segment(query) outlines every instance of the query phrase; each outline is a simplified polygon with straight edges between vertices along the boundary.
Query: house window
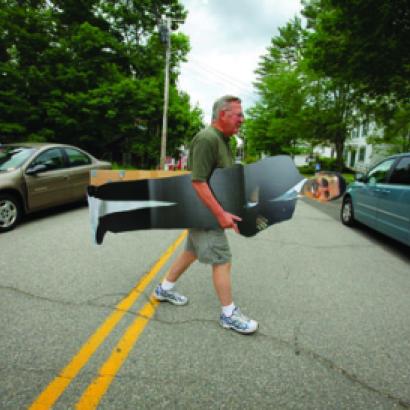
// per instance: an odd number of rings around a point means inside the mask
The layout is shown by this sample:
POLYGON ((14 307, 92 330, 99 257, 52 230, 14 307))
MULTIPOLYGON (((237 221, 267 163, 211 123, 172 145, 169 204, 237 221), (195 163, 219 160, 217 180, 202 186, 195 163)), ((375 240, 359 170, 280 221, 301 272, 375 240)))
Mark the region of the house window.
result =
POLYGON ((365 137, 367 136, 368 132, 369 126, 368 122, 364 122, 366 123, 363 123, 362 130, 362 136, 365 137))
POLYGON ((348 159, 348 155, 349 153, 348 149, 345 149, 343 153, 344 162, 347 163, 348 159))
POLYGON ((354 149, 352 149, 350 153, 350 167, 354 167, 356 160, 356 150, 354 149))
POLYGON ((359 161, 363 162, 365 159, 366 151, 366 147, 364 146, 360 148, 359 152, 359 156, 358 161, 359 161))

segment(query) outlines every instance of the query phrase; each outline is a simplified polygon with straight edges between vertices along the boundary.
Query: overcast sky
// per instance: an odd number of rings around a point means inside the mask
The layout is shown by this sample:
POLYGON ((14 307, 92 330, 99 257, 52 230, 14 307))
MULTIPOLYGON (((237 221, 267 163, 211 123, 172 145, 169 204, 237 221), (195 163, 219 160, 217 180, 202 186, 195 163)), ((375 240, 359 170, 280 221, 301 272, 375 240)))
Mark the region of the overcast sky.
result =
POLYGON ((301 7, 300 0, 181 0, 188 12, 186 23, 178 29, 190 37, 191 50, 188 56, 189 62, 182 64, 179 82, 179 88, 187 92, 191 97, 191 104, 198 104, 205 114, 205 122, 210 123, 212 105, 215 99, 226 94, 233 94, 241 97, 245 109, 252 105, 256 99, 252 83, 255 79, 254 71, 257 67, 260 56, 266 54, 266 50, 272 37, 278 35, 278 28, 284 26, 287 22, 300 13, 301 7))

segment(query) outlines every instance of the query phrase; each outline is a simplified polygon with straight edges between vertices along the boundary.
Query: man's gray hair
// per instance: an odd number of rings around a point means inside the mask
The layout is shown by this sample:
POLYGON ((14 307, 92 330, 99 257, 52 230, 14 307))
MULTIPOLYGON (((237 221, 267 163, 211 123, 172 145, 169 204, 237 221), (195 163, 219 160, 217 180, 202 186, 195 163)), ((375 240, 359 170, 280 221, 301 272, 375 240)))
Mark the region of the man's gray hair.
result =
POLYGON ((241 99, 238 97, 231 95, 226 95, 216 100, 213 106, 212 115, 212 121, 213 121, 217 120, 220 112, 226 110, 229 106, 230 103, 235 102, 241 103, 241 99))

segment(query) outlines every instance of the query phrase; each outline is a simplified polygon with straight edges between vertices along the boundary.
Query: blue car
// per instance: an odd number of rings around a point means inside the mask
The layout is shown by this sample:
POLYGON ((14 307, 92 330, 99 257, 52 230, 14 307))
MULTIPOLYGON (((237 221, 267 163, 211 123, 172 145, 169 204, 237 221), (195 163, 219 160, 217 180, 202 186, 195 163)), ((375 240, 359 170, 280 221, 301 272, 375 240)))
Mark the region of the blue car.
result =
POLYGON ((366 175, 357 174, 354 182, 349 185, 343 198, 341 213, 341 220, 344 225, 351 226, 358 221, 398 241, 410 246, 410 153, 393 155, 374 166, 366 175))

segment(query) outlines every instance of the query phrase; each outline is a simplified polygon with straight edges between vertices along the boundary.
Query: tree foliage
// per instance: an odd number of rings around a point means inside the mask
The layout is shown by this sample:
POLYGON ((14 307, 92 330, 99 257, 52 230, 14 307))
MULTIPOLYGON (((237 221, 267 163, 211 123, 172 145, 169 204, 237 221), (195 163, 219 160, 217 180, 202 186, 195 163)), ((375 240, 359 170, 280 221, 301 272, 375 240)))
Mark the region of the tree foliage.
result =
POLYGON ((329 76, 339 82, 350 84, 361 101, 357 101, 357 108, 365 119, 374 121, 383 132, 379 135, 368 138, 370 143, 389 144, 395 152, 409 149, 409 138, 410 118, 409 114, 410 72, 410 3, 405 0, 357 0, 348 2, 343 0, 305 0, 303 14, 306 16, 311 33, 306 44, 306 53, 310 66, 318 75, 329 76))
POLYGON ((406 0, 305 0, 303 13, 308 21, 309 27, 313 29, 307 44, 310 64, 315 71, 350 84, 366 93, 381 96, 392 94, 399 99, 408 98, 410 89, 410 3, 406 0))
POLYGON ((313 145, 328 145, 335 148, 339 167, 343 167, 343 151, 345 141, 353 124, 355 97, 350 86, 328 78, 319 76, 310 69, 305 53, 305 46, 309 33, 302 27, 301 20, 297 18, 279 30, 279 35, 273 38, 267 54, 262 57, 257 71, 258 79, 256 85, 261 99, 250 111, 245 130, 248 144, 248 153, 252 155, 261 151, 270 154, 292 154, 298 151, 299 146, 307 143, 313 145))
MULTIPOLYGON (((158 23, 163 14, 175 19, 174 28, 185 18, 186 13, 178 0, 118 0, 114 1, 98 0, 28 0, 24 1, 0 0, 0 134, 2 142, 28 140, 63 142, 78 145, 99 156, 107 154, 119 155, 124 151, 129 151, 146 166, 155 166, 159 159, 164 83, 164 47, 158 35, 158 23)), ((172 34, 172 47, 169 123, 169 145, 170 151, 187 139, 189 133, 200 126, 201 116, 197 109, 192 109, 187 95, 177 90, 178 66, 184 60, 189 49, 188 38, 181 34, 172 34)))
POLYGON ((285 153, 291 154, 297 141, 301 139, 301 109, 304 99, 304 92, 298 63, 300 58, 302 32, 300 19, 296 19, 279 30, 279 36, 273 38, 267 54, 261 58, 257 72, 258 78, 256 85, 261 100, 248 112, 248 119, 245 124, 245 132, 248 154, 253 155, 257 152, 265 152, 271 155, 285 153))
POLYGON ((396 104, 389 106, 379 104, 376 109, 376 120, 382 131, 382 135, 369 135, 368 142, 376 144, 388 144, 390 153, 405 152, 410 152, 410 103, 406 102, 402 103, 396 104))
POLYGON ((279 35, 273 38, 266 54, 261 57, 257 71, 258 79, 255 85, 260 98, 257 104, 249 110, 245 128, 248 155, 254 157, 261 152, 268 154, 293 153, 299 144, 324 145, 335 148, 339 169, 343 166, 344 145, 352 130, 362 122, 373 121, 385 132, 381 135, 375 136, 368 142, 389 143, 398 151, 409 150, 410 108, 409 104, 410 78, 410 2, 403 0, 304 0, 303 7, 306 25, 302 26, 301 19, 295 18, 279 29, 279 35))

